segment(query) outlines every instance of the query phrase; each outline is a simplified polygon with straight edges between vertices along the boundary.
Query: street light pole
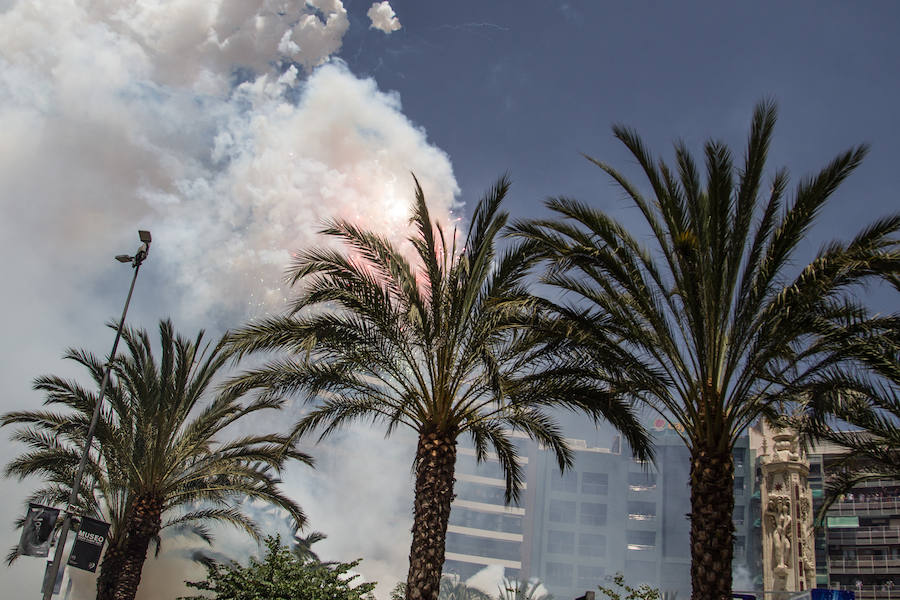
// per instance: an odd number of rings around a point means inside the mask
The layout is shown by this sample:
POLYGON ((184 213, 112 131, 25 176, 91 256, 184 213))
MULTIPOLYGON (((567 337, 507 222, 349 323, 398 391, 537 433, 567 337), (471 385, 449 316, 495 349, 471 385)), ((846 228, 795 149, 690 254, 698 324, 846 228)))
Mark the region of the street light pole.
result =
POLYGON ((91 422, 87 434, 82 454, 65 510, 65 516, 58 536, 53 560, 44 578, 43 600, 50 600, 53 594, 62 559, 65 544, 72 520, 72 507, 76 503, 89 454, 109 380, 112 363, 116 354, 117 348, 140 267, 148 255, 151 236, 149 231, 139 230, 139 237, 142 244, 134 256, 124 255, 118 255, 114 258, 123 263, 131 263, 134 271, 127 297, 118 325, 113 345, 104 372, 101 384, 99 397, 94 409, 91 422))

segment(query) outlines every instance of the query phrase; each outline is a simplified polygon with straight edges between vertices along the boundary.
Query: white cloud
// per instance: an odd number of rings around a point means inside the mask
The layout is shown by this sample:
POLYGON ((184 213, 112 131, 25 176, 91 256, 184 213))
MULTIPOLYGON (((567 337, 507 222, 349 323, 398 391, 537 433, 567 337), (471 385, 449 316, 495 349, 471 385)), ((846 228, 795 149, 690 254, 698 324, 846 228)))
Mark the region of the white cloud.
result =
POLYGON ((375 28, 387 34, 399 30, 402 26, 396 16, 388 0, 380 2, 374 2, 367 12, 367 15, 371 22, 370 28, 375 28))
MULTIPOLYGON (((136 229, 152 229, 154 242, 139 279, 128 323, 152 328, 158 318, 169 315, 186 334, 203 326, 215 333, 253 316, 283 308, 281 277, 292 250, 323 242, 317 231, 323 218, 342 216, 400 240, 406 235, 413 171, 421 179, 434 215, 448 221, 458 190, 448 156, 430 144, 424 131, 404 117, 398 95, 380 90, 374 80, 356 78, 345 64, 333 58, 350 23, 339 0, 292 2, 271 0, 20 0, 0 12, 0 248, 0 275, 5 291, 0 306, 7 316, 0 373, 5 387, 0 412, 37 407, 42 398, 30 390, 30 379, 41 374, 81 375, 57 359, 69 345, 106 353, 113 337, 102 323, 118 316, 131 272, 111 257, 137 249, 136 229)), ((392 461, 358 473, 335 464, 318 485, 322 497, 308 498, 313 527, 329 534, 328 545, 340 560, 361 557, 381 576, 405 577, 410 488, 401 484, 408 479, 412 455, 401 442, 392 461), (400 484, 389 489, 361 480, 357 487, 378 495, 355 520, 334 510, 326 494, 342 492, 327 481, 345 482, 389 470, 400 484), (370 545, 357 543, 361 522, 365 526, 370 545)), ((0 586, 17 598, 37 590, 42 563, 23 559, 0 573, 0 586)), ((11 482, 0 504, 7 521, 0 523, 0 543, 10 547, 17 539, 11 524, 32 484, 11 482)), ((349 440, 333 447, 352 465, 372 460, 369 447, 349 440)), ((20 449, 6 443, 0 449, 3 465, 20 449)), ((299 491, 306 476, 299 469, 286 485, 299 491)))

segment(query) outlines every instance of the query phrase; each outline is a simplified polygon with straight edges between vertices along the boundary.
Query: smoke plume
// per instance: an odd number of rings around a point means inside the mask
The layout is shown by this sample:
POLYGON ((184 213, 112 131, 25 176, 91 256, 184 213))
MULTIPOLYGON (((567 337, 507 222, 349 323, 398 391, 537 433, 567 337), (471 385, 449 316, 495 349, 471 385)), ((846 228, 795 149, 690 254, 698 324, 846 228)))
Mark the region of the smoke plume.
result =
MULTIPOLYGON (((252 317, 283 309, 286 296, 281 277, 293 250, 324 242, 316 233, 323 218, 343 217, 402 241, 407 232, 413 171, 425 190, 433 215, 448 221, 458 190, 448 156, 428 142, 425 131, 405 118, 398 94, 380 90, 375 80, 358 78, 335 56, 351 23, 341 1, 209 0, 25 0, 0 3, 0 190, 3 299, 6 357, 0 368, 7 392, 0 411, 36 408, 42 398, 29 389, 31 379, 43 373, 82 376, 57 359, 68 345, 106 353, 112 337, 102 324, 120 312, 130 274, 111 257, 137 249, 136 228, 152 230, 154 240, 129 313, 129 324, 153 328, 157 318, 169 315, 186 334, 204 326, 215 335, 252 317)), ((357 429, 328 448, 315 448, 322 470, 312 475, 299 468, 290 474, 285 487, 296 493, 311 517, 311 526, 330 535, 322 545, 328 559, 362 558, 366 578, 404 577, 408 531, 411 448, 368 438, 381 435, 357 429)), ((24 559, 0 573, 0 582, 12 598, 36 592, 43 563, 24 559)), ((8 522, 2 537, 10 547, 17 537, 11 523, 31 485, 14 484, 1 502, 8 522)), ((388 30, 400 28, 392 10, 377 12, 388 30)), ((4 464, 22 449, 6 444, 0 452, 4 464)))
POLYGON ((400 29, 402 26, 396 16, 389 2, 385 1, 373 3, 367 13, 371 23, 370 27, 377 29, 387 34, 400 29))

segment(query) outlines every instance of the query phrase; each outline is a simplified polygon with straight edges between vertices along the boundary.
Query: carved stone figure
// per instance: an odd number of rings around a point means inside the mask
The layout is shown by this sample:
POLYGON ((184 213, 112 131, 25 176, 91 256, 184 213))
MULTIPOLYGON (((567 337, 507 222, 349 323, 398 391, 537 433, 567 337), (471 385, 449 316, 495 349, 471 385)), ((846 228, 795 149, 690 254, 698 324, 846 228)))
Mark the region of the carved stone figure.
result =
POLYGON ((767 515, 772 533, 772 567, 777 570, 784 570, 791 566, 791 527, 790 502, 788 498, 783 496, 770 497, 767 515))

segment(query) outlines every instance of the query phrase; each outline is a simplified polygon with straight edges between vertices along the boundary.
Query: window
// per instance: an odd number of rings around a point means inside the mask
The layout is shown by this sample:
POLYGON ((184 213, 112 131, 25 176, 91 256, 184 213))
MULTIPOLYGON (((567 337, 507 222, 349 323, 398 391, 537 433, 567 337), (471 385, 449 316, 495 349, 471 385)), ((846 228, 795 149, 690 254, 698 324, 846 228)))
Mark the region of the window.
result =
POLYGON ((584 565, 577 566, 577 576, 576 587, 580 589, 590 590, 596 588, 599 584, 603 583, 603 578, 605 574, 605 570, 603 567, 584 565))
POLYGON ((632 530, 626 532, 626 536, 627 546, 629 550, 643 550, 654 549, 656 540, 655 541, 656 531, 640 531, 632 530))
POLYGON ((564 563, 546 562, 546 581, 547 585, 551 586, 570 587, 572 583, 573 573, 574 572, 573 565, 564 563))
POLYGON ((625 566, 626 576, 630 581, 632 585, 637 585, 641 583, 647 583, 656 579, 657 564, 653 561, 625 560, 625 566))
POLYGON ((581 505, 580 523, 585 525, 596 526, 604 526, 607 521, 607 506, 603 504, 583 502, 581 505))
POLYGON ((582 476, 582 493, 586 494, 601 495, 606 495, 608 492, 608 474, 602 473, 584 472, 582 476))
POLYGON ((549 521, 559 523, 575 523, 575 501, 552 500, 549 509, 549 521))
POLYGON ((598 557, 602 557, 606 555, 606 538, 604 535, 581 533, 578 538, 580 556, 598 557))
POLYGON ((510 515, 480 512, 462 507, 456 506, 451 508, 449 524, 479 529, 511 533, 523 533, 522 518, 520 515, 510 515))
POLYGON ((506 560, 521 560, 521 543, 517 542, 474 537, 448 531, 446 539, 446 551, 506 560))
POLYGON ((636 473, 633 472, 628 474, 629 491, 645 491, 655 489, 657 485, 657 473, 640 472, 636 473))
POLYGON ((627 506, 628 518, 632 520, 651 520, 656 518, 656 505, 654 502, 638 501, 628 501, 627 506))
POLYGON ((742 470, 744 466, 745 456, 745 450, 742 448, 737 448, 733 450, 734 467, 736 471, 738 470, 742 470))
POLYGON ((479 476, 497 479, 506 479, 502 468, 497 460, 489 459, 476 465, 470 466, 465 470, 460 472, 472 473, 479 476))
POLYGON ((574 551, 574 532, 569 532, 549 530, 548 532, 547 545, 547 551, 551 553, 572 554, 574 551))
MULTIPOLYGON (((505 505, 505 488, 463 481, 457 484, 455 491, 459 499, 483 503, 499 505, 505 505)), ((512 502, 508 506, 520 506, 519 502, 512 502)))
POLYGON ((577 492, 577 472, 571 469, 560 475, 557 471, 551 479, 551 489, 554 491, 572 493, 577 492))
POLYGON ((734 477, 734 492, 736 496, 743 496, 744 492, 744 477, 734 477))

